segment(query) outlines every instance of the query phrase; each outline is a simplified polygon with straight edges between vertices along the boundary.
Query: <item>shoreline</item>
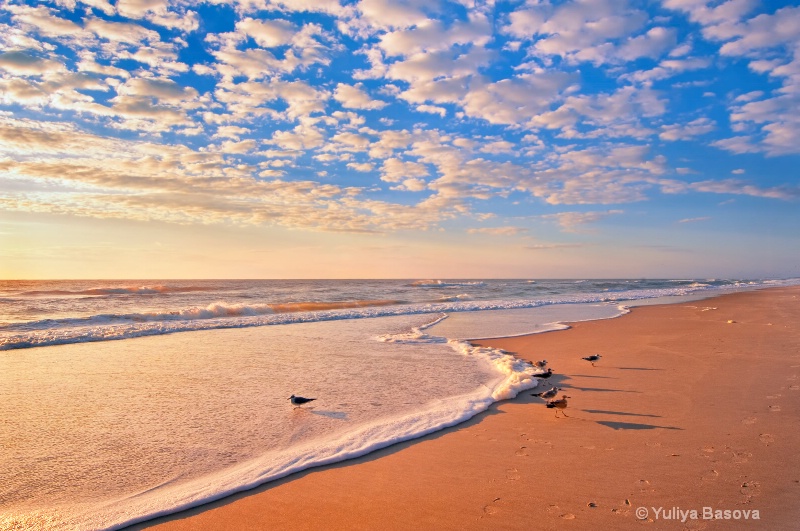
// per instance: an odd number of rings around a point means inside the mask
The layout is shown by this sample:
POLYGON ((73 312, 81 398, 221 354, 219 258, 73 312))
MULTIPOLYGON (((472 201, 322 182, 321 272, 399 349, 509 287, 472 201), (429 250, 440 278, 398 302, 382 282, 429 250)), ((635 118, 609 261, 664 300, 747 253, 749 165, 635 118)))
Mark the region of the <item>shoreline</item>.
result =
MULTIPOLYGON (((570 323, 569 330, 472 342, 502 348, 526 360, 547 358, 557 374, 551 382, 567 389, 571 397, 566 419, 556 419, 540 400, 523 391, 516 399, 496 403, 467 422, 351 460, 312 469, 203 506, 134 525, 130 529, 257 529, 267 527, 305 529, 406 529, 414 527, 447 529, 526 528, 557 529, 632 528, 649 523, 634 516, 636 507, 672 510, 679 521, 684 512, 710 506, 722 510, 758 510, 760 519, 727 524, 789 530, 800 515, 796 500, 800 490, 800 457, 793 455, 792 441, 800 440, 798 418, 800 391, 800 320, 799 287, 743 291, 687 303, 636 307, 618 318, 570 323), (594 369, 580 357, 598 352, 604 356, 594 369), (751 361, 757 351, 762 359, 759 365, 751 361)), ((687 529, 700 529, 714 521, 687 519, 687 529)))

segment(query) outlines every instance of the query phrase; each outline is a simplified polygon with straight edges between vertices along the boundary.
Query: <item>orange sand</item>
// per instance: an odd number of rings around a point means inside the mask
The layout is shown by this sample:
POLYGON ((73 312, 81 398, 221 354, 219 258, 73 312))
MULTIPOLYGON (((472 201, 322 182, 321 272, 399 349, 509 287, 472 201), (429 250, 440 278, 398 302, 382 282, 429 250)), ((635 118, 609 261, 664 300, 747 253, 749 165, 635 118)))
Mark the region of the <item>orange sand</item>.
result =
POLYGON ((800 288, 784 288, 729 295, 692 303, 637 308, 622 318, 574 324, 571 330, 482 342, 508 350, 528 360, 546 358, 557 374, 550 382, 564 388, 571 397, 565 418, 559 419, 529 392, 496 405, 467 423, 351 461, 314 469, 208 505, 140 526, 161 531, 195 529, 455 530, 460 529, 748 529, 795 530, 800 528, 800 301, 800 288), (759 520, 703 520, 703 506, 718 510, 758 510, 759 520), (659 508, 698 512, 698 520, 666 520, 654 512, 659 508), (595 368, 579 358, 594 353, 604 355, 595 368), (636 508, 646 507, 649 518, 637 519, 636 508))

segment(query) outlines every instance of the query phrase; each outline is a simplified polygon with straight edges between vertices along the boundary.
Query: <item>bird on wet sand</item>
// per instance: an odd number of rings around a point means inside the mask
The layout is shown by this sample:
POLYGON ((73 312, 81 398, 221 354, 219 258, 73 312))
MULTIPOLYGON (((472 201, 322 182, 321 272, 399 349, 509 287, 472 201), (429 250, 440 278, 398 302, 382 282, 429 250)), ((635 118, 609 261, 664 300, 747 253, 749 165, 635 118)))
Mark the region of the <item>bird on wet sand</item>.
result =
POLYGON ((533 363, 534 366, 540 369, 544 369, 547 364, 548 363, 546 359, 542 359, 533 363))
POLYGON ((599 360, 602 356, 599 354, 594 354, 589 356, 581 358, 584 360, 591 362, 592 366, 595 366, 595 362, 599 360))
POLYGON ((551 409, 555 409, 556 411, 555 417, 557 418, 560 410, 564 417, 568 417, 564 411, 567 407, 567 399, 572 397, 566 395, 562 395, 561 399, 555 400, 551 400, 546 403, 546 407, 551 409))
POLYGON ((299 407, 303 404, 316 400, 316 398, 307 398, 299 396, 295 396, 293 393, 289 398, 291 402, 295 407, 295 408, 299 407))
POLYGON ((547 368, 549 369, 545 372, 532 375, 536 378, 545 379, 551 378, 550 377, 554 374, 551 368, 547 368))
POLYGON ((557 387, 551 387, 551 389, 537 393, 533 393, 531 396, 539 397, 545 399, 549 399, 554 398, 561 389, 557 387))

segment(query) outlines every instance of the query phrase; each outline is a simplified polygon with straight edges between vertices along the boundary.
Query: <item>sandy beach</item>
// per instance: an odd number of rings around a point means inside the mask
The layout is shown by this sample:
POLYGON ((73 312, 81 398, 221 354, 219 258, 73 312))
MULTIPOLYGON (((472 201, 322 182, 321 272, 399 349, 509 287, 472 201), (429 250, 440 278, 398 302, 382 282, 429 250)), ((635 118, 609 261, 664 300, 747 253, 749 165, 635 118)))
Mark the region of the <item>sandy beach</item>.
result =
MULTIPOLYGON (((796 529, 800 518, 800 377, 800 288, 780 288, 721 296, 696 302, 634 308, 630 314, 610 320, 575 323, 569 330, 482 342, 532 361, 545 358, 556 373, 549 381, 571 396, 565 418, 559 418, 530 392, 496 405, 466 423, 350 461, 306 471, 208 505, 136 526, 159 531, 198 529, 371 529, 678 529, 796 529), (580 358, 592 354, 603 355, 595 367, 580 358)), ((551 387, 545 382, 537 391, 551 387)))

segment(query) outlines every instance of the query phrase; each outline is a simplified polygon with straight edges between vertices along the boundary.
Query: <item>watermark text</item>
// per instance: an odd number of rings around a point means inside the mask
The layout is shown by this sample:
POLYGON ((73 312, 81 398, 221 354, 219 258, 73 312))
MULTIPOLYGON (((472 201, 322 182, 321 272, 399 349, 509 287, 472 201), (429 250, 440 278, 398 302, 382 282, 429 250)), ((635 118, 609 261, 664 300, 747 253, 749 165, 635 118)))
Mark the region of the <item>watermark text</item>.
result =
POLYGON ((642 506, 637 508, 635 512, 637 519, 644 520, 650 518, 657 520, 674 520, 684 523, 690 520, 760 520, 760 514, 758 509, 719 509, 711 507, 703 507, 699 509, 683 509, 679 507, 646 507, 642 506))

